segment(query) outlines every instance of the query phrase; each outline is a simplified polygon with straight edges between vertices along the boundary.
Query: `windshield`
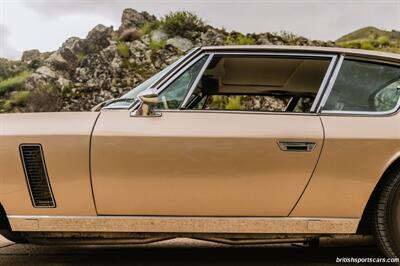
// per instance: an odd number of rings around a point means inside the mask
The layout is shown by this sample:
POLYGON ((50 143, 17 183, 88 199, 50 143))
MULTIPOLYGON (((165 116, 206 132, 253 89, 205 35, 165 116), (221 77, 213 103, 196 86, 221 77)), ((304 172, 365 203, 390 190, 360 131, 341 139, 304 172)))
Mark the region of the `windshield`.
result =
POLYGON ((111 102, 105 106, 107 107, 116 107, 121 108, 128 107, 133 103, 131 102, 135 101, 139 93, 143 91, 148 88, 169 71, 191 54, 196 49, 193 49, 193 50, 170 65, 165 68, 161 71, 143 82, 139 85, 134 88, 130 91, 119 98, 118 98, 114 100, 110 101, 111 102))

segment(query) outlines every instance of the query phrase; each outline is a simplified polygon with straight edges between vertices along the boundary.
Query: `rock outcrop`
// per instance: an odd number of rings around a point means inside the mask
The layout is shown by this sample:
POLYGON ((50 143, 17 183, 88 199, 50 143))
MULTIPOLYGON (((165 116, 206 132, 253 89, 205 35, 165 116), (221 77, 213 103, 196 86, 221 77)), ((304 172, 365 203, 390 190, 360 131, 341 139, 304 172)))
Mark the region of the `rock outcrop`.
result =
POLYGON ((139 12, 131 8, 126 8, 123 12, 121 19, 121 25, 119 29, 121 31, 128 28, 139 28, 143 26, 145 24, 151 22, 156 21, 156 17, 146 12, 139 12))
POLYGON ((171 27, 166 31, 162 21, 146 12, 141 12, 128 8, 123 11, 121 25, 118 30, 100 24, 94 27, 84 39, 73 37, 66 40, 57 51, 49 53, 40 53, 37 49, 24 52, 21 61, 4 64, 0 61, 0 76, 6 78, 27 69, 31 72, 30 76, 25 80, 23 90, 31 92, 25 103, 14 104, 10 103, 12 90, 5 92, 0 100, 0 112, 41 111, 51 110, 70 111, 78 111, 89 110, 98 103, 122 95, 180 57, 189 50, 196 46, 238 44, 298 45, 335 46, 333 42, 312 41, 305 38, 292 35, 267 33, 253 34, 243 34, 236 32, 230 32, 207 25, 201 27, 201 31, 189 34, 197 38, 186 38, 178 34, 171 33, 171 27), (43 102, 51 98, 55 106, 43 107, 43 102))

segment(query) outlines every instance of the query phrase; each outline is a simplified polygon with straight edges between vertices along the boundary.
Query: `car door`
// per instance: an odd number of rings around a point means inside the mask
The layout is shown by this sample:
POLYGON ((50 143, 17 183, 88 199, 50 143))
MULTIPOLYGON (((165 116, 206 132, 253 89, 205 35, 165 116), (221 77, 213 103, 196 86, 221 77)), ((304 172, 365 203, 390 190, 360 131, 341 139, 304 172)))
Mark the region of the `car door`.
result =
POLYGON ((191 216, 287 216, 295 205, 311 177, 323 145, 323 131, 320 119, 317 115, 310 113, 235 112, 221 112, 205 110, 183 110, 178 108, 187 97, 187 93, 195 86, 211 59, 207 55, 194 61, 177 74, 162 92, 160 107, 168 105, 168 110, 163 110, 160 117, 132 117, 129 110, 102 110, 92 134, 91 163, 92 183, 97 212, 101 215, 150 215, 191 216))

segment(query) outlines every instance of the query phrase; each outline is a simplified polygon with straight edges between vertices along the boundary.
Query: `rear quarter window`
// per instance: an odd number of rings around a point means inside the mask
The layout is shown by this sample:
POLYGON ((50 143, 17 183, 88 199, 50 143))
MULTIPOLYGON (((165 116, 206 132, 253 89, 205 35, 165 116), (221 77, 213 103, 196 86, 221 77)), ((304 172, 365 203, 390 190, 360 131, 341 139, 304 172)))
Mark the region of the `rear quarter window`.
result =
POLYGON ((400 92, 400 69, 398 66, 352 60, 344 60, 333 87, 323 110, 332 111, 376 112, 387 112, 396 108, 399 100, 400 92))

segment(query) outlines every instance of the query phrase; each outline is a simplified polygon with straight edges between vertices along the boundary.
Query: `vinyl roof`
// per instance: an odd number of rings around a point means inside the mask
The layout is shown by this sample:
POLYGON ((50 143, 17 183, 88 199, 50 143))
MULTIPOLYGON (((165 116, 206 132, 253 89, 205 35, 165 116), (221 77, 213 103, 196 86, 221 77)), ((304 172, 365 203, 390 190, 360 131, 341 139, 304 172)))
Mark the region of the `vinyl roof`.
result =
POLYGON ((385 52, 366 50, 358 49, 354 49, 334 47, 327 47, 305 46, 289 46, 267 45, 236 45, 234 46, 204 46, 200 48, 204 51, 225 51, 230 52, 237 51, 272 52, 285 52, 308 53, 335 54, 339 54, 352 55, 361 57, 383 59, 391 61, 400 61, 400 54, 385 52))

